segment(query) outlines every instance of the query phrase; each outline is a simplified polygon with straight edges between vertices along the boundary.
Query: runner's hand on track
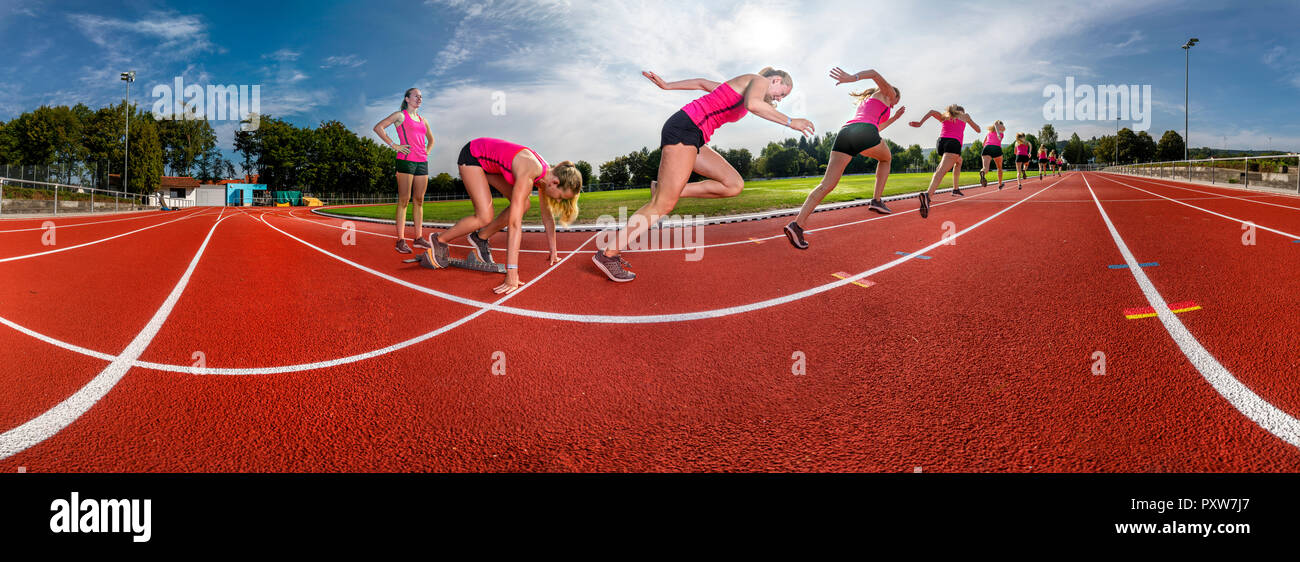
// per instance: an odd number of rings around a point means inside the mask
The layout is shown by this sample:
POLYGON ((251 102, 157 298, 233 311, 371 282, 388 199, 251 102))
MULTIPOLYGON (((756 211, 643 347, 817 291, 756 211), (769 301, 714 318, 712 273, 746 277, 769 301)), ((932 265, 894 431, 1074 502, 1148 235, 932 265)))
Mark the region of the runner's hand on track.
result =
POLYGON ((557 252, 552 252, 550 255, 549 264, 552 265, 558 264, 561 260, 557 252))
POLYGON ((506 281, 492 290, 497 294, 507 294, 517 289, 524 284, 519 280, 517 270, 508 270, 506 276, 506 281))
POLYGON ((808 137, 812 137, 814 134, 814 127, 812 122, 806 119, 801 118, 791 119, 790 128, 797 130, 808 137))

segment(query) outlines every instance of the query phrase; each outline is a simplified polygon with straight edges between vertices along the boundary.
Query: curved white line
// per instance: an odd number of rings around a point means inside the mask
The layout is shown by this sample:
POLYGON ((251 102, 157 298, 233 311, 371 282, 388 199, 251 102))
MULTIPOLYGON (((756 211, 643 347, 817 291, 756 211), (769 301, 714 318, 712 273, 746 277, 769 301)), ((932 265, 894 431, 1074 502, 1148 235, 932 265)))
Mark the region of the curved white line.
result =
POLYGON ((74 422, 87 412, 117 384, 152 341, 165 322, 187 285, 217 227, 224 220, 219 215, 186 270, 160 307, 146 325, 118 356, 113 358, 109 365, 89 382, 63 401, 36 417, 0 435, 0 460, 10 457, 53 436, 74 422))
POLYGON ((1103 179, 1146 193, 1213 215, 1243 224, 1248 224, 1252 225, 1256 228, 1287 237, 1293 240, 1300 239, 1300 236, 1261 225, 1252 221, 1247 221, 1226 215, 1200 207, 1195 206, 1176 199, 1171 198, 1134 186, 1128 184, 1115 179, 1103 176, 1103 179))
MULTIPOLYGON (((1118 181, 1108 177, 1108 175, 1116 175, 1143 182, 1157 185, 1161 187, 1165 187, 1189 191, 1202 194, 1213 195, 1217 198, 1229 198, 1259 204, 1272 206, 1294 210, 1300 210, 1300 207, 1285 205, 1263 201, 1257 201, 1249 198, 1203 191, 1174 185, 1172 181, 1166 180, 1157 181, 1137 176, 1131 176, 1119 174, 1109 174, 1106 176, 1102 176, 1113 181, 1118 181)), ((1272 196, 1267 194, 1260 194, 1253 197, 1266 196, 1272 196)), ((1277 196, 1290 197, 1295 197, 1282 194, 1277 194, 1277 196)))
POLYGON ((1175 343, 1206 381, 1224 398, 1240 412, 1266 430, 1293 446, 1300 447, 1300 421, 1266 401, 1234 377, 1190 332, 1176 315, 1169 308, 1166 302, 1142 269, 1100 203, 1085 176, 1084 180, 1111 235, 1148 302, 1175 343))
POLYGON ((5 258, 0 258, 0 263, 15 261, 68 251, 97 244, 155 228, 179 221, 201 216, 199 213, 192 213, 185 216, 132 231, 93 241, 76 245, 35 253, 5 258))

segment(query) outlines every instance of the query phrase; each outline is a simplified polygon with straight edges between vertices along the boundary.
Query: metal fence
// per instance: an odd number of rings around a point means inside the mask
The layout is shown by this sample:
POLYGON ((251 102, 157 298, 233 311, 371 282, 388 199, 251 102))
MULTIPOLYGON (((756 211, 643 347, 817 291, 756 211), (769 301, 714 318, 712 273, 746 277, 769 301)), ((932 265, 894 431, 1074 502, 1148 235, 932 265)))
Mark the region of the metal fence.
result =
POLYGON ((1148 177, 1205 183, 1212 185, 1228 185, 1250 189, 1282 190, 1300 193, 1300 154, 1291 154, 1155 162, 1104 167, 1103 171, 1148 177))
POLYGON ((139 194, 58 183, 6 177, 0 177, 0 214, 46 214, 112 212, 157 209, 164 205, 171 208, 193 207, 193 201, 154 194, 139 194))

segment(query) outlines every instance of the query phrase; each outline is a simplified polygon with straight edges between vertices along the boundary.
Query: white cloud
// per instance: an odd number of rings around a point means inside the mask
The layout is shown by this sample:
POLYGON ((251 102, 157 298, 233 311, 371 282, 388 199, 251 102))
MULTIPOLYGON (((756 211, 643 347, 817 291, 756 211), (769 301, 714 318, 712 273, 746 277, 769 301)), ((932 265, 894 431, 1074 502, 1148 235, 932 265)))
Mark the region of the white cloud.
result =
POLYGON ((1287 52, 1286 48, 1282 46, 1275 46, 1267 52, 1266 52, 1263 58, 1263 62, 1267 65, 1271 66, 1275 66, 1281 57, 1283 57, 1287 52))
POLYGON ((324 64, 320 65, 321 69, 338 68, 356 68, 364 65, 367 61, 355 55, 347 55, 345 56, 330 56, 325 59, 324 64))
POLYGON ((272 53, 262 55, 262 58, 274 60, 282 62, 291 62, 296 60, 300 57, 301 53, 287 48, 283 48, 272 53))
POLYGON ((71 14, 67 17, 87 38, 105 50, 105 55, 109 63, 121 63, 155 57, 170 60, 182 59, 204 51, 212 50, 216 48, 209 40, 206 26, 198 16, 177 14, 172 12, 152 12, 146 17, 135 20, 128 20, 91 14, 71 14))
MULTIPOLYGON (((933 6, 893 2, 797 2, 762 0, 699 3, 582 2, 527 5, 528 16, 509 20, 513 4, 479 3, 451 0, 429 3, 458 10, 463 20, 430 68, 430 78, 416 84, 424 90, 426 102, 421 114, 429 116, 439 143, 430 158, 433 169, 451 172, 459 146, 475 136, 498 136, 533 146, 548 159, 586 159, 594 165, 643 146, 656 148, 664 119, 701 92, 660 91, 638 74, 641 69, 653 70, 670 80, 698 77, 723 80, 770 65, 790 71, 796 88, 778 109, 814 121, 819 133, 834 132, 853 114, 848 90, 869 84, 838 86, 827 75, 833 65, 852 72, 874 67, 901 88, 910 119, 955 102, 964 105, 981 124, 1001 118, 1011 129, 1036 131, 1042 126, 1043 86, 1063 83, 1066 75, 1088 76, 1091 83, 1132 83, 1140 76, 1102 76, 1064 56, 1060 37, 1078 37, 1118 20, 1159 8, 1118 0, 1095 4, 1061 7, 1047 20, 1031 11, 1009 11, 998 5, 963 5, 963 22, 935 26, 933 6), (491 116, 492 91, 507 93, 507 116, 491 116), (985 26, 968 22, 992 22, 1015 33, 990 35, 985 26), (504 33, 503 41, 478 40, 504 33), (445 77, 473 77, 447 83, 445 77), (527 33, 521 33, 518 22, 527 24, 527 33), (463 64, 479 65, 462 71, 463 64)), ((712 140, 718 147, 760 149, 767 143, 796 135, 794 131, 755 116, 721 129, 712 140)), ((401 92, 393 92, 350 119, 354 131, 373 138, 372 125, 396 109, 401 92)), ((938 132, 933 123, 919 129, 906 126, 906 118, 884 132, 893 142, 931 147, 938 132)), ((1063 139, 1076 129, 1105 128, 1105 123, 1054 123, 1063 139)))
POLYGON ((1115 45, 1115 49, 1123 49, 1137 42, 1142 40, 1144 37, 1141 31, 1135 31, 1137 30, 1131 32, 1130 37, 1125 41, 1121 43, 1115 45))

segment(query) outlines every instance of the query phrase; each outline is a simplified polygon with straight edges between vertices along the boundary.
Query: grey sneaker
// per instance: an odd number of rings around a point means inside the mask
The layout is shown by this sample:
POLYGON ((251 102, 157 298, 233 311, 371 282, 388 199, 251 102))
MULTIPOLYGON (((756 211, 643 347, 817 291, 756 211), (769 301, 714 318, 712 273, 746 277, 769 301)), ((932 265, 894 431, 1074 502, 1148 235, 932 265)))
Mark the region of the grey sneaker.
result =
POLYGON ((428 238, 431 248, 430 254, 435 264, 440 268, 445 268, 449 266, 449 245, 440 241, 431 233, 428 238))
POLYGON ((886 215, 893 213, 885 204, 882 200, 878 199, 872 199, 868 206, 868 209, 886 215))
POLYGON ((412 249, 408 245, 404 238, 399 238, 395 244, 395 249, 398 253, 407 254, 412 254, 412 249))
POLYGON ((472 249, 477 255, 480 261, 490 264, 494 263, 492 258, 491 251, 488 240, 479 237, 477 230, 468 235, 467 239, 472 249))
POLYGON ((593 263, 613 281, 618 282, 629 282, 635 279, 636 275, 627 269, 631 266, 620 256, 609 257, 605 255, 603 250, 597 250, 593 256, 593 263))
POLYGON ((930 207, 930 196, 928 192, 921 192, 919 196, 920 202, 920 206, 919 213, 922 218, 928 218, 930 207))
POLYGON ((417 237, 413 243, 413 247, 418 250, 427 250, 432 248, 428 241, 423 237, 417 237))

